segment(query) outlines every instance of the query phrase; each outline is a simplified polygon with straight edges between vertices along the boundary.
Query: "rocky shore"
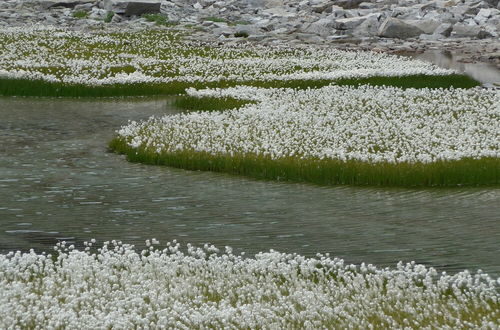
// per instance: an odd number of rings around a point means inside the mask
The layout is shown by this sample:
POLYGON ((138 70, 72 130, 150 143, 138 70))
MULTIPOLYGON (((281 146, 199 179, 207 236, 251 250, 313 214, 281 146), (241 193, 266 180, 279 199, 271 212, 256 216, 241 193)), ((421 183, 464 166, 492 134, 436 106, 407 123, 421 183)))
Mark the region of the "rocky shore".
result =
POLYGON ((500 69, 500 2, 496 0, 380 0, 372 1, 350 0, 111 0, 3 0, 0 4, 0 26, 15 26, 37 23, 83 29, 118 28, 137 28, 150 25, 171 26, 188 31, 191 39, 224 43, 258 43, 267 45, 282 44, 299 47, 304 44, 345 49, 359 49, 393 53, 412 53, 435 49, 453 52, 464 62, 493 62, 500 69))

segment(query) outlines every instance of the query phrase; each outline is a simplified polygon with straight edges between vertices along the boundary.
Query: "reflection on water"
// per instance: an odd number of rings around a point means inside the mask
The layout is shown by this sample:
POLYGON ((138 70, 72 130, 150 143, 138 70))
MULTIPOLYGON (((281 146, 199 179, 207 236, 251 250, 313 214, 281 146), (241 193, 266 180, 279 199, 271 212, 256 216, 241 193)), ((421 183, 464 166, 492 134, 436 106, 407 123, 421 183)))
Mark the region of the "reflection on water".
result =
POLYGON ((145 239, 155 237, 164 242, 175 239, 185 243, 211 242, 219 246, 230 245, 237 251, 252 253, 270 249, 312 255, 321 252, 344 258, 349 262, 368 262, 384 266, 412 260, 451 271, 480 268, 494 275, 500 275, 500 221, 500 191, 496 189, 397 189, 330 187, 258 181, 215 173, 189 171, 129 163, 121 156, 106 152, 106 142, 113 136, 113 131, 130 119, 134 120, 174 112, 168 105, 168 100, 120 101, 91 101, 0 98, 0 250, 5 252, 14 249, 46 249, 62 239, 79 245, 93 237, 100 241, 116 239, 141 246, 145 239))
POLYGON ((459 62, 459 57, 448 51, 434 50, 428 50, 423 53, 417 54, 411 54, 411 57, 422 60, 434 63, 440 67, 449 69, 453 69, 466 74, 484 84, 496 84, 500 87, 500 71, 494 64, 488 63, 467 63, 459 62))

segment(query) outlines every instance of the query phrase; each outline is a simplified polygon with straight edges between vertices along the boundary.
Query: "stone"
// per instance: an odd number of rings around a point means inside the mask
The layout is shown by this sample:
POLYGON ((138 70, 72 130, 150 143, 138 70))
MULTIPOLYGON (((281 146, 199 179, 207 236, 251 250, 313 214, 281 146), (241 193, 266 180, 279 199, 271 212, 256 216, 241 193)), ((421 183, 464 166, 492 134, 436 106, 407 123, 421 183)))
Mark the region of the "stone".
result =
POLYGON ((370 2, 363 2, 361 3, 360 3, 358 7, 361 9, 373 9, 377 7, 378 6, 374 3, 370 2))
POLYGON ((496 16, 500 14, 500 11, 494 8, 486 8, 488 9, 482 8, 474 18, 475 22, 481 25, 484 25, 491 17, 496 16))
POLYGON ((334 4, 341 7, 345 9, 351 9, 358 8, 358 6, 365 0, 335 0, 334 4))
POLYGON ((395 18, 389 17, 383 22, 379 28, 378 35, 382 37, 391 38, 395 38, 404 39, 409 38, 416 37, 423 33, 423 31, 417 27, 409 24, 402 20, 395 18))
POLYGON ((378 35, 378 31, 381 24, 380 19, 381 18, 376 16, 372 16, 368 18, 357 27, 356 27, 352 33, 353 36, 358 37, 371 37, 376 36, 378 35))
POLYGON ((428 20, 405 20, 404 22, 411 25, 416 27, 422 31, 426 34, 433 34, 436 29, 441 25, 441 22, 440 22, 436 20, 432 20, 426 19, 428 20))
POLYGON ((322 36, 326 36, 330 35, 335 27, 334 21, 328 18, 324 18, 312 23, 308 24, 307 22, 302 29, 305 33, 316 34, 322 36))
POLYGON ((449 37, 453 29, 453 25, 450 23, 442 23, 434 30, 434 34, 436 35, 440 35, 445 37, 449 37))
POLYGON ((491 34, 486 31, 479 26, 477 25, 469 25, 462 23, 458 23, 453 26, 453 29, 450 36, 453 37, 462 37, 475 38, 482 39, 491 36, 491 34))
POLYGON ((262 11, 263 14, 273 17, 296 17, 296 14, 288 11, 285 9, 281 7, 277 7, 268 9, 262 11))
POLYGON ((129 16, 139 16, 145 14, 149 14, 160 13, 161 1, 157 0, 104 0, 103 5, 105 10, 111 11, 115 13, 124 15, 129 16))
POLYGON ((379 18, 381 14, 377 13, 378 14, 371 14, 364 16, 348 18, 338 19, 335 21, 335 25, 334 27, 339 30, 351 30, 362 24, 363 22, 369 18, 373 17, 377 19, 379 18))
POLYGON ((74 8, 75 6, 84 4, 89 3, 95 3, 95 1, 91 0, 45 0, 40 2, 42 8, 47 9, 57 7, 74 8))

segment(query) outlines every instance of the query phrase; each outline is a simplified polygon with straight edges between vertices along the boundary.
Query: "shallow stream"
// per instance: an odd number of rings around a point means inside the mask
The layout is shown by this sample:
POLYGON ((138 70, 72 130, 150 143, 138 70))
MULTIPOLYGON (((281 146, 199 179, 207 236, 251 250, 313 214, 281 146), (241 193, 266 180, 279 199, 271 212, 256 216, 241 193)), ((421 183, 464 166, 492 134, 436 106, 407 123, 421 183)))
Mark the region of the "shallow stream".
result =
POLYGON ((107 152, 106 144, 116 130, 130 119, 136 120, 175 112, 168 99, 118 100, 85 100, 0 98, 0 251, 36 249, 46 250, 59 241, 65 240, 80 247, 83 241, 95 238, 99 241, 117 239, 143 247, 145 239, 154 237, 163 242, 175 239, 185 243, 213 243, 220 247, 230 245, 238 252, 244 251, 250 254, 271 249, 313 256, 318 252, 329 253, 355 263, 365 262, 391 267, 399 260, 414 261, 452 272, 467 268, 473 270, 480 268, 493 275, 500 276, 500 189, 394 189, 339 187, 321 187, 312 185, 259 181, 217 173, 199 172, 129 163, 121 156, 107 152))

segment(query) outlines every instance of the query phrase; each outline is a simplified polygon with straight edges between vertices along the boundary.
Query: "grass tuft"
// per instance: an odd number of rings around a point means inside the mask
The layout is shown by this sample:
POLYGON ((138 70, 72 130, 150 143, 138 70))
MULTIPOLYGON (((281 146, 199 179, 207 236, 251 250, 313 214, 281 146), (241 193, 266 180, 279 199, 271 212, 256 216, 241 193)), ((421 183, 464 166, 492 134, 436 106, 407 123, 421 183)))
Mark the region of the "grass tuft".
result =
POLYGON ((141 16, 144 17, 147 21, 156 23, 156 25, 163 26, 168 26, 177 25, 176 23, 168 21, 167 17, 165 15, 161 14, 145 14, 141 16))
POLYGON ((219 111, 239 108, 247 104, 252 104, 257 102, 246 100, 241 100, 229 97, 220 98, 218 97, 207 97, 187 96, 183 96, 176 99, 173 104, 178 108, 188 111, 219 111))
POLYGON ((73 12, 72 16, 75 18, 80 19, 84 19, 88 17, 88 12, 81 10, 73 12))
POLYGON ((129 161, 155 165, 163 165, 190 170, 213 171, 245 176, 257 179, 310 183, 322 185, 389 186, 414 187, 492 186, 500 186, 500 158, 464 159, 456 161, 439 161, 427 164, 421 163, 370 163, 358 161, 351 161, 308 159, 289 157, 275 160, 267 157, 249 154, 241 155, 213 155, 205 152, 181 151, 174 153, 158 153, 140 147, 136 149, 131 147, 121 137, 115 137, 109 144, 109 148, 115 152, 126 155, 129 161))
POLYGON ((104 17, 104 22, 106 23, 110 23, 115 14, 113 11, 108 11, 105 18, 104 17))

